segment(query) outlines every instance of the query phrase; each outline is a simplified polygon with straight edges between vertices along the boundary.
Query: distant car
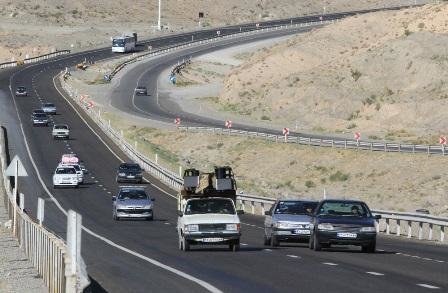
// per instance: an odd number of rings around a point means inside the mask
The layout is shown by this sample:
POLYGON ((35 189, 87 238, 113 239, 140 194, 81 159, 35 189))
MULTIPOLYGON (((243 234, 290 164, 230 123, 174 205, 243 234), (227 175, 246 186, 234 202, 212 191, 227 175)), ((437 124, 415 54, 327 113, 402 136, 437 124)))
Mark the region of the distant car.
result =
POLYGON ((35 113, 37 114, 33 114, 32 117, 33 126, 48 126, 48 115, 44 113, 35 113))
POLYGON ((113 219, 117 221, 123 218, 137 218, 149 220, 153 220, 154 216, 153 207, 153 201, 155 200, 150 198, 143 187, 129 186, 124 186, 119 189, 118 195, 112 198, 113 204, 113 219))
POLYGON ((79 182, 78 175, 75 168, 72 166, 58 166, 55 170, 53 176, 53 184, 54 188, 66 186, 69 186, 77 188, 79 187, 79 182))
POLYGON ((270 210, 265 212, 266 218, 265 216, 264 227, 265 231, 264 240, 264 245, 279 246, 281 241, 292 242, 308 242, 310 237, 310 226, 313 213, 318 203, 317 201, 293 200, 277 200, 270 210))
POLYGON ((147 93, 147 88, 143 86, 139 86, 135 88, 135 94, 138 95, 145 95, 146 97, 147 93))
POLYGON ((127 182, 142 183, 143 175, 143 171, 138 163, 121 163, 117 171, 116 180, 119 183, 123 182, 127 182))
POLYGON ((56 106, 52 103, 44 103, 42 107, 42 110, 47 114, 56 114, 56 106))
POLYGON ((55 124, 53 127, 52 131, 52 135, 54 139, 62 138, 67 139, 69 139, 69 129, 68 125, 62 124, 55 124))
POLYGON ((84 182, 84 173, 80 165, 79 164, 71 163, 61 163, 63 162, 59 163, 58 167, 73 167, 76 171, 77 176, 78 180, 78 183, 81 184, 84 182))
POLYGON ((45 114, 45 112, 41 109, 34 109, 32 114, 34 115, 35 114, 45 114))
POLYGON ((26 87, 22 86, 18 86, 16 89, 15 94, 17 96, 27 96, 27 92, 26 87))
POLYGON ((317 207, 312 220, 312 225, 311 236, 309 244, 309 248, 318 251, 323 248, 327 248, 334 244, 337 245, 354 245, 362 247, 362 251, 371 253, 375 252, 376 246, 376 233, 375 220, 382 218, 379 215, 373 216, 368 206, 364 202, 355 200, 340 200, 332 199, 321 201, 317 207))

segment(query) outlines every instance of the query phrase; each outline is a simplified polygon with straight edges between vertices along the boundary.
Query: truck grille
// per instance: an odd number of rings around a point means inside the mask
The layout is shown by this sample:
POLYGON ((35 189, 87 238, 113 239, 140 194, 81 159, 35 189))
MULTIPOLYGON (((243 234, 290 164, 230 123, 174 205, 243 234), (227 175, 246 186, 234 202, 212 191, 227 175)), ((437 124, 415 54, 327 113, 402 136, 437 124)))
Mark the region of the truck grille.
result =
POLYGON ((199 224, 199 231, 204 232, 209 232, 222 231, 226 230, 226 224, 199 224))

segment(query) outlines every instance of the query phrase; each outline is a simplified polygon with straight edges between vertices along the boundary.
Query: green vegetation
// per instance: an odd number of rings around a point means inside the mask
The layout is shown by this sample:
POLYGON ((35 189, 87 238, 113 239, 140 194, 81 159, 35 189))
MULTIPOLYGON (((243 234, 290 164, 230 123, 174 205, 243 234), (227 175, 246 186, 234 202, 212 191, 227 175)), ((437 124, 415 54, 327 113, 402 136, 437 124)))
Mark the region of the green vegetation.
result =
POLYGON ((315 183, 312 181, 310 180, 308 180, 305 182, 305 186, 308 188, 312 188, 316 187, 315 183))
POLYGON ((334 173, 330 175, 329 179, 331 182, 346 181, 349 179, 349 175, 347 174, 345 174, 338 170, 334 173))
POLYGON ((362 75, 360 71, 351 69, 351 75, 354 80, 357 81, 362 75))

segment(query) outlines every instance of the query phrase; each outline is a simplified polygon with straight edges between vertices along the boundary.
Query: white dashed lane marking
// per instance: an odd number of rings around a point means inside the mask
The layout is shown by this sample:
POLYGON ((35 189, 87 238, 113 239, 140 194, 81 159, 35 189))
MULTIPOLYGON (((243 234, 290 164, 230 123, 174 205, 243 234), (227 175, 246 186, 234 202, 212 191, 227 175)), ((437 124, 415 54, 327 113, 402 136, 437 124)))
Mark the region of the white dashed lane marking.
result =
POLYGON ((288 257, 293 258, 299 258, 299 256, 293 255, 287 255, 288 257))
POLYGON ((166 225, 170 225, 170 223, 168 222, 163 223, 166 225))
POLYGON ((103 187, 103 185, 101 184, 97 185, 100 187, 103 187))
POLYGON ((333 263, 329 262, 325 262, 321 264, 332 266, 337 266, 338 264, 333 263))
POLYGON ((270 249, 263 249, 263 251, 269 252, 273 251, 270 249))
POLYGON ((418 286, 429 289, 440 289, 440 287, 435 286, 427 284, 417 284, 417 286, 418 286))
POLYGON ((365 272, 368 274, 378 276, 384 276, 384 274, 383 273, 373 272, 365 272))
POLYGON ((420 259, 428 261, 433 261, 439 263, 445 263, 445 261, 444 260, 440 260, 424 257, 413 255, 411 255, 403 253, 398 252, 394 254, 403 256, 408 257, 409 257, 417 259, 420 259))
POLYGON ((248 246, 248 244, 244 243, 239 243, 243 246, 248 246))

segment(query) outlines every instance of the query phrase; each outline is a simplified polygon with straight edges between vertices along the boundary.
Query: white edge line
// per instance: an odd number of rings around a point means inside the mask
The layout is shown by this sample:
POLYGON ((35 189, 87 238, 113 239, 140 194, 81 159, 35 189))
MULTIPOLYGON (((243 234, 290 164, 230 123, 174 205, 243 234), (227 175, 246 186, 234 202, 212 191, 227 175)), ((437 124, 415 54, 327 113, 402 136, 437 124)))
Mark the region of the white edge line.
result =
MULTIPOLYGON (((135 256, 148 262, 156 266, 171 272, 190 281, 194 282, 211 292, 218 293, 223 292, 212 285, 193 276, 145 256, 119 245, 108 239, 95 233, 83 225, 82 227, 83 230, 92 236, 97 238, 114 247, 135 256)), ((15 75, 21 72, 29 67, 27 67, 16 72, 10 76, 10 84, 9 86, 12 98, 14 103, 22 134, 29 157, 36 172, 38 178, 43 188, 46 192, 52 199, 60 211, 65 215, 67 215, 67 211, 65 210, 54 196, 48 189, 43 181, 32 155, 24 131, 22 122, 19 113, 16 101, 12 89, 12 81, 15 75)), ((100 139, 113 154, 118 158, 119 158, 105 143, 101 138, 100 139)), ((86 122, 82 117, 81 117, 88 127, 99 137, 93 130, 86 122)), ((37 64, 30 67, 33 67, 42 64, 37 64)), ((79 116, 79 112, 75 109, 75 110, 79 116)), ((61 92, 55 87, 61 95, 61 92)), ((62 96, 67 100, 63 94, 62 96)), ((53 84, 54 80, 55 76, 53 79, 53 84)), ((74 106, 70 103, 69 104, 73 106, 74 106)))
POLYGON ((435 286, 427 284, 421 283, 415 285, 429 289, 440 289, 440 287, 435 286))
POLYGON ((378 276, 385 276, 383 275, 385 274, 376 272, 370 271, 369 272, 365 272, 368 274, 378 276))
POLYGON ((324 262, 321 264, 332 266, 337 266, 338 264, 333 263, 329 262, 324 262))

